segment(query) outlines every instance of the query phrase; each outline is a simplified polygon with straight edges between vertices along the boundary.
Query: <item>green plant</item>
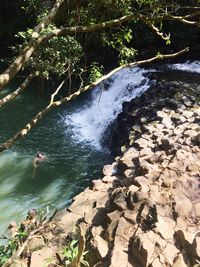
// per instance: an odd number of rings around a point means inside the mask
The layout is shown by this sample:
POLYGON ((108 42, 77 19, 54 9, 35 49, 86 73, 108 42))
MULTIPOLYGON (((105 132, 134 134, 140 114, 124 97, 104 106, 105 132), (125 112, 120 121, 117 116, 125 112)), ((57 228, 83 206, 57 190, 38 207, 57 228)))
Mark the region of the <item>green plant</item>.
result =
POLYGON ((45 267, 49 265, 50 264, 55 264, 56 266, 56 261, 54 257, 47 257, 49 258, 45 259, 45 267))
MULTIPOLYGON (((67 35, 65 36, 58 36, 46 41, 43 45, 41 45, 27 63, 25 67, 32 71, 38 71, 40 76, 48 80, 51 76, 55 75, 59 76, 66 75, 70 72, 74 72, 80 68, 79 63, 83 53, 81 44, 75 39, 77 38, 67 35)), ((13 51, 18 52, 26 45, 31 38, 32 34, 32 29, 28 29, 25 31, 21 31, 15 36, 24 42, 19 45, 12 47, 13 51)), ((50 33, 57 28, 53 24, 49 24, 41 33, 41 35, 45 35, 50 33)))
POLYGON ((95 82, 95 81, 103 76, 102 72, 103 68, 102 66, 98 65, 98 63, 97 62, 93 62, 90 67, 89 72, 89 82, 95 82))
POLYGON ((120 64, 121 65, 123 65, 127 63, 132 62, 134 58, 137 54, 137 50, 136 50, 133 48, 129 48, 125 46, 122 46, 119 52, 120 64))
POLYGON ((7 240, 6 244, 0 246, 0 266, 2 266, 16 251, 19 247, 25 240, 27 238, 28 234, 27 232, 20 229, 19 229, 13 238, 7 240))
MULTIPOLYGON (((69 246, 63 248, 63 250, 62 254, 64 257, 64 262, 65 266, 67 266, 72 262, 73 262, 77 259, 79 251, 78 242, 77 240, 72 240, 70 244, 69 245, 69 246)), ((89 266, 89 264, 85 259, 84 261, 84 257, 88 252, 89 251, 85 251, 82 255, 80 261, 81 265, 86 266, 90 267, 89 266)))
POLYGON ((66 257, 65 264, 69 264, 69 263, 74 261, 77 258, 78 254, 78 247, 77 245, 78 241, 76 240, 72 240, 69 246, 68 247, 64 247, 63 250, 64 251, 62 253, 64 257, 66 257))
POLYGON ((11 238, 13 239, 9 239, 6 245, 4 245, 0 246, 0 266, 2 266, 13 254, 17 249, 18 247, 18 243, 16 239, 17 238, 11 238))

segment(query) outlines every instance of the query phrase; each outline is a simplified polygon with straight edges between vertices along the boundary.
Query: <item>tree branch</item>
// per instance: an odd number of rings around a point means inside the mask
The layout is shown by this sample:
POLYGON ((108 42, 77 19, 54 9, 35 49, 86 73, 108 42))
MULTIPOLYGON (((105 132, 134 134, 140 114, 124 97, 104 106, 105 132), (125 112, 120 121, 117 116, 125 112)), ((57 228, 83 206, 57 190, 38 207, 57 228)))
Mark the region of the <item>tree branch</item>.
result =
POLYGON ((35 74, 29 74, 28 76, 22 84, 13 92, 7 95, 1 99, 0 100, 0 108, 2 107, 11 100, 12 100, 17 97, 20 93, 24 91, 32 80, 37 76, 37 73, 33 73, 35 74))
POLYGON ((199 26, 200 24, 200 22, 196 21, 191 21, 187 19, 190 18, 197 16, 197 12, 191 14, 183 16, 176 16, 169 14, 165 14, 157 16, 152 16, 150 17, 140 14, 140 19, 146 22, 146 21, 153 22, 165 20, 168 21, 175 21, 190 25, 199 26))
POLYGON ((185 16, 175 16, 169 15, 164 18, 164 19, 168 20, 181 22, 185 24, 199 26, 200 24, 200 22, 196 21, 193 21, 187 20, 187 15, 185 16))
POLYGON ((146 23, 160 38, 161 36, 161 39, 165 40, 163 41, 168 41, 170 38, 170 33, 168 34, 166 34, 160 31, 159 28, 158 28, 151 22, 147 20, 146 23))
MULTIPOLYGON (((101 30, 119 25, 122 23, 129 21, 133 19, 139 19, 147 21, 152 22, 158 21, 163 19, 164 20, 178 21, 186 24, 195 25, 199 26, 199 22, 195 21, 191 21, 187 20, 185 16, 175 16, 167 14, 167 15, 148 17, 141 14, 135 13, 131 13, 131 14, 115 19, 100 23, 89 25, 83 26, 65 27, 67 28, 56 29, 49 33, 43 36, 39 36, 38 38, 32 38, 27 45, 20 54, 13 62, 8 68, 5 72, 0 75, 0 89, 7 85, 17 73, 25 64, 29 59, 35 51, 39 45, 45 42, 54 37, 59 36, 63 36, 69 34, 81 33, 92 32, 97 30, 101 30)), ((153 29, 163 38, 167 38, 161 33, 157 29, 153 29)))
POLYGON ((12 79, 24 65, 34 52, 37 47, 41 42, 40 41, 42 40, 38 40, 39 36, 39 34, 48 24, 54 17, 56 14, 58 10, 61 5, 65 0, 57 0, 55 4, 48 14, 33 30, 32 37, 31 39, 26 46, 21 52, 20 54, 0 76, 0 89, 4 88, 12 79))
POLYGON ((39 36, 38 38, 32 38, 28 43, 26 47, 22 50, 20 54, 7 69, 7 70, 3 72, 0 76, 0 89, 4 88, 13 78, 29 59, 35 51, 40 44, 54 37, 64 35, 77 33, 90 32, 107 28, 115 26, 130 20, 137 16, 133 14, 130 15, 124 16, 117 19, 112 20, 100 23, 93 25, 82 26, 68 27, 60 29, 53 30, 52 32, 43 36, 39 36))
POLYGON ((37 38, 39 37, 39 33, 48 25, 50 21, 52 21, 56 14, 58 10, 62 4, 65 0, 56 0, 56 1, 53 7, 50 11, 44 18, 33 30, 32 34, 32 38, 37 38))
MULTIPOLYGON (((5 142, 0 145, 0 152, 10 148, 15 142, 21 138, 26 136, 35 125, 54 108, 66 103, 80 95, 80 94, 89 90, 100 84, 105 80, 115 73, 119 71, 125 67, 129 67, 140 66, 146 64, 151 63, 158 60, 165 59, 173 58, 182 54, 189 51, 189 47, 184 49, 176 53, 163 55, 158 55, 152 58, 123 65, 113 70, 106 75, 102 77, 95 82, 87 86, 81 88, 74 93, 69 96, 62 99, 63 100, 53 102, 51 97, 51 99, 50 103, 47 107, 41 111, 22 129, 11 138, 5 142)), ((55 90, 58 91, 58 89, 55 90)))
POLYGON ((107 21, 100 23, 83 26, 78 26, 62 28, 62 29, 55 30, 55 35, 57 36, 69 34, 75 33, 79 33, 90 32, 107 28, 113 27, 120 24, 131 20, 134 18, 138 18, 138 14, 132 13, 131 14, 115 19, 107 21))
POLYGON ((55 97, 58 93, 62 87, 65 82, 67 78, 66 79, 62 81, 55 91, 51 96, 50 104, 47 106, 51 106, 54 102, 54 99, 55 97))
MULTIPOLYGON (((197 11, 191 14, 185 15, 184 18, 190 18, 200 15, 200 11, 197 11)), ((199 8, 200 8, 200 7, 199 6, 199 8)))

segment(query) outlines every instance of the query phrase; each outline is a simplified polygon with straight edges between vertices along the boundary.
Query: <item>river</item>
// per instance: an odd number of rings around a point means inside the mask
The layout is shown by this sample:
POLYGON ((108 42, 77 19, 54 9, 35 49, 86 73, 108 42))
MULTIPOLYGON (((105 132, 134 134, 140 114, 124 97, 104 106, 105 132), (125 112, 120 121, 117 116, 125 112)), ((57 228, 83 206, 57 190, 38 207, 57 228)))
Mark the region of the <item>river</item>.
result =
MULTIPOLYGON (((101 145, 101 140, 110 122, 115 119, 117 115, 122 109, 122 103, 131 99, 148 89, 151 83, 146 74, 154 70, 145 70, 137 67, 130 69, 124 69, 107 81, 103 86, 96 88, 91 92, 85 94, 72 102, 54 110, 35 127, 27 137, 19 141, 10 149, 0 154, 0 232, 3 233, 10 221, 19 221, 26 216, 27 211, 31 208, 35 208, 39 210, 44 209, 48 206, 52 212, 55 208, 61 209, 69 204, 73 196, 91 184, 91 180, 102 177, 102 166, 113 161, 109 151, 101 145), (45 153, 47 160, 38 166, 34 174, 33 159, 38 151, 45 153)), ((45 93, 33 84, 26 92, 0 110, 0 141, 1 143, 11 136, 25 125, 30 119, 34 115, 45 106, 48 100, 44 97, 45 93)), ((16 82, 1 92, 0 97, 6 94, 9 90, 13 90, 21 80, 21 77, 14 81, 16 82)), ((192 63, 188 63, 189 67, 186 64, 169 66, 171 68, 182 69, 187 66, 191 71, 192 63)))

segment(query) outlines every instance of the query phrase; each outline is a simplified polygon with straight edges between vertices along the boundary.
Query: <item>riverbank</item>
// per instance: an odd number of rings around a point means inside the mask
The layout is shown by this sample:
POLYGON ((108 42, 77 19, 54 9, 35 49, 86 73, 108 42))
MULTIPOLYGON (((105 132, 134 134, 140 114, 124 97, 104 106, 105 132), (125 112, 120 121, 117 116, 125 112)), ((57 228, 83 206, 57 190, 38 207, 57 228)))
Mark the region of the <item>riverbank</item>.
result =
MULTIPOLYGON (((67 209, 60 212, 49 222, 44 224, 28 239, 27 244, 20 252, 21 258, 13 266, 28 266, 32 267, 45 266, 61 266, 64 256, 63 252, 73 239, 79 239, 79 251, 89 251, 84 257, 91 266, 109 266, 116 267, 129 266, 140 267, 147 266, 152 267, 171 266, 175 267, 194 266, 199 266, 200 256, 199 227, 200 208, 199 204, 200 136, 200 121, 199 92, 183 86, 180 91, 173 82, 154 85, 140 97, 124 105, 123 113, 119 115, 117 125, 127 132, 124 140, 123 155, 116 159, 117 172, 112 176, 113 165, 104 166, 102 179, 94 180, 92 185, 74 198, 72 203, 67 209), (123 118, 120 123, 119 118, 123 118)), ((74 262, 71 266, 78 266, 74 262)))

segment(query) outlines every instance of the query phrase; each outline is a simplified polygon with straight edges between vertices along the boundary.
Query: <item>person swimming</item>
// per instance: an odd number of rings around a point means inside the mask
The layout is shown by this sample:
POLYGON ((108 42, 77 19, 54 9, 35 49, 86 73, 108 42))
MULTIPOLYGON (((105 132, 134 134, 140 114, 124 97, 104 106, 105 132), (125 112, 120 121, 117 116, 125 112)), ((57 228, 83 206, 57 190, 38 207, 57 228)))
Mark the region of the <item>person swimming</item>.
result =
POLYGON ((33 161, 33 165, 34 167, 32 177, 34 177, 36 172, 36 169, 40 163, 46 160, 46 156, 43 154, 39 152, 36 154, 36 156, 33 161))
POLYGON ((33 161, 34 167, 37 167, 38 165, 39 164, 46 159, 46 156, 43 154, 39 152, 36 154, 36 156, 33 161))

